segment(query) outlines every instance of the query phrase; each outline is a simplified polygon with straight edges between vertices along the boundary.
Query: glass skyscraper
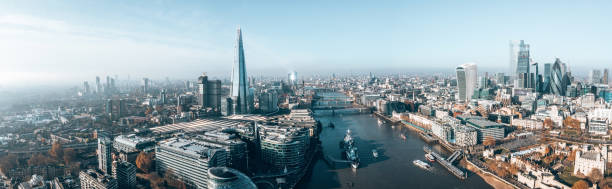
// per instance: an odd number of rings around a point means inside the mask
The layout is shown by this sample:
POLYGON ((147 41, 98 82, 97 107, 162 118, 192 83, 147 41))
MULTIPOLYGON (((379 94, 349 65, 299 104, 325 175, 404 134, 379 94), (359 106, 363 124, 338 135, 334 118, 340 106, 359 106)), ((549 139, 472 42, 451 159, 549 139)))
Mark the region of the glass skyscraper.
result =
POLYGON ((248 92, 248 86, 246 72, 244 51, 243 46, 241 29, 239 27, 237 30, 237 39, 235 49, 235 56, 233 68, 231 77, 232 85, 230 94, 234 104, 234 110, 236 114, 244 114, 249 113, 248 102, 247 98, 248 92))
POLYGON ((567 76, 565 72, 565 65, 557 58, 554 63, 552 68, 552 72, 550 77, 550 84, 551 92, 556 95, 565 96, 565 92, 567 87, 568 82, 567 76))
POLYGON ((517 63, 516 71, 516 75, 518 75, 522 73, 527 73, 528 76, 530 72, 530 48, 528 44, 525 44, 523 40, 521 40, 519 46, 518 58, 517 63))
POLYGON ((456 70, 457 76, 458 94, 458 100, 464 102, 469 102, 476 88, 477 78, 477 68, 476 64, 472 63, 467 63, 469 64, 464 64, 457 67, 456 70))

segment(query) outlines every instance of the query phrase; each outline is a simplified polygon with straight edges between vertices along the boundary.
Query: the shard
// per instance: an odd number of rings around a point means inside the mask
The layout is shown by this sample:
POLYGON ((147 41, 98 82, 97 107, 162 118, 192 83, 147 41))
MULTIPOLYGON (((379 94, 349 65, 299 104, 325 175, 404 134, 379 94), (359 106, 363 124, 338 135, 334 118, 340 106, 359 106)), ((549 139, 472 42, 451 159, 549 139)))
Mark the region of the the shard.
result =
POLYGON ((247 96, 248 94, 248 87, 246 71, 245 63, 245 59, 243 46, 241 29, 239 27, 237 31, 237 36, 235 50, 235 55, 233 68, 231 78, 232 82, 231 93, 230 93, 234 103, 234 110, 236 114, 244 114, 249 113, 247 96))

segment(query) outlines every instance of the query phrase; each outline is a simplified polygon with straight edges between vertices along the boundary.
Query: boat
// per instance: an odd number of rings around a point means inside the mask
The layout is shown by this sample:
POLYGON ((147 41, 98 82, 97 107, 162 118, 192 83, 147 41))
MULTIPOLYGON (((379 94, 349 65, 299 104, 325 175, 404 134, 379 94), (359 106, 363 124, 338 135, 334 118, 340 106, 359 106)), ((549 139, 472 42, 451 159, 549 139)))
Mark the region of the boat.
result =
POLYGON ((402 139, 406 140, 407 139, 404 133, 401 133, 400 136, 402 139))
POLYGON ((334 124, 330 122, 329 127, 331 128, 335 128, 335 125, 334 124))
POLYGON ((434 162, 435 161, 435 157, 432 155, 428 153, 429 154, 425 154, 426 159, 431 162, 434 162))
POLYGON ((374 158, 378 158, 379 155, 377 150, 375 149, 373 149, 372 152, 374 158))
POLYGON ((347 151, 346 156, 347 160, 351 161, 351 167, 354 167, 352 168, 357 169, 359 165, 358 149, 356 147, 352 147, 347 151))
POLYGON ((431 166, 428 164, 420 160, 415 160, 414 159, 413 164, 421 168, 425 169, 429 169, 431 166))
POLYGON ((354 140, 352 136, 351 137, 351 133, 350 129, 348 129, 344 139, 344 145, 343 145, 346 149, 350 149, 354 144, 354 140))

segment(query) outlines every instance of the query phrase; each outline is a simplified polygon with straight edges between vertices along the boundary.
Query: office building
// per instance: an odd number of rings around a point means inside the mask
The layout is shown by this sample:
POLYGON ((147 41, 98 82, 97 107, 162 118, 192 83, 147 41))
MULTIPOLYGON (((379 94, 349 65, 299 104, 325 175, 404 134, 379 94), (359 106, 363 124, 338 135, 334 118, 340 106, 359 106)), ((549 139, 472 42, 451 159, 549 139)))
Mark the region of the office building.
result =
POLYGON ((283 126, 259 125, 259 129, 261 152, 261 156, 263 161, 277 170, 282 170, 286 168, 290 170, 302 167, 305 162, 305 155, 309 142, 309 130, 303 127, 283 126))
POLYGON ((79 174, 81 189, 118 189, 119 187, 117 182, 116 179, 112 178, 111 176, 93 169, 89 169, 85 171, 81 171, 79 174))
POLYGON ((211 108, 213 111, 217 112, 221 110, 221 80, 208 80, 208 76, 204 74, 198 78, 198 92, 197 96, 198 104, 204 108, 211 108))
POLYGON ((128 135, 120 135, 114 138, 113 145, 113 146, 117 152, 127 152, 125 153, 135 152, 146 151, 144 152, 152 151, 155 147, 155 142, 156 141, 151 138, 147 138, 136 136, 135 134, 132 134, 128 135))
POLYGON ((468 127, 464 125, 460 125, 454 128, 455 141, 455 144, 463 147, 476 145, 478 142, 478 135, 476 130, 470 127, 468 127))
POLYGON ((517 77, 516 72, 517 68, 517 64, 519 51, 519 41, 513 40, 511 40, 509 44, 509 64, 510 70, 508 73, 509 76, 513 79, 517 77))
POLYGON ((293 71, 289 73, 288 76, 288 84, 291 85, 297 85, 298 83, 297 72, 293 71))
POLYGON ((123 189, 131 189, 135 188, 137 183, 136 176, 136 166, 128 162, 124 161, 114 161, 113 164, 113 177, 117 180, 118 186, 123 189))
POLYGON ((144 94, 148 94, 150 89, 150 80, 147 78, 143 78, 142 81, 143 88, 143 92, 144 94))
POLYGON ((216 147, 208 146, 197 141, 180 138, 171 138, 160 142, 156 147, 156 170, 160 175, 164 175, 167 171, 171 170, 176 178, 184 182, 188 188, 194 188, 203 189, 207 188, 208 178, 209 180, 208 170, 213 167, 226 166, 227 156, 226 152, 224 149, 216 147))
POLYGON ((552 69, 551 75, 550 82, 551 93, 557 95, 561 96, 565 96, 567 87, 569 85, 568 78, 568 77, 565 71, 566 70, 565 65, 565 63, 563 63, 557 58, 554 63, 552 69))
POLYGON ((237 33, 237 38, 235 50, 235 58, 232 72, 231 77, 232 84, 230 94, 234 103, 235 103, 233 110, 237 114, 247 114, 250 112, 249 108, 248 99, 249 87, 247 81, 247 77, 246 72, 244 51, 242 37, 242 33, 240 28, 238 28, 237 33))
POLYGON ((464 64, 459 66, 456 68, 458 87, 458 100, 461 102, 468 103, 470 100, 473 94, 476 87, 477 77, 477 68, 476 64, 472 63, 467 63, 469 64, 464 64))
POLYGON ((524 73, 529 74, 530 72, 530 47, 529 45, 524 43, 524 40, 521 40, 519 44, 519 50, 517 60, 516 74, 524 73))
POLYGON ((199 135, 193 139, 208 146, 212 146, 225 149, 227 153, 227 167, 237 169, 243 171, 247 170, 248 153, 247 144, 238 138, 238 136, 234 134, 229 134, 224 132, 218 131, 211 131, 209 132, 205 132, 204 135, 199 135))
POLYGON ((258 97, 259 103, 259 109, 264 113, 271 113, 276 111, 279 110, 278 103, 278 98, 279 100, 278 93, 274 90, 267 90, 259 94, 259 99, 258 97))
POLYGON ((550 87, 552 68, 552 64, 550 63, 545 63, 544 66, 544 72, 542 76, 543 78, 543 82, 542 91, 545 93, 549 93, 550 91, 550 87))
POLYGON ((504 124, 488 121, 486 118, 474 116, 460 116, 459 119, 467 126, 475 129, 478 135, 478 142, 481 143, 487 138, 491 138, 495 140, 500 140, 505 138, 505 133, 506 127, 504 124))
POLYGON ((602 78, 602 82, 600 83, 605 84, 607 85, 608 83, 609 85, 608 80, 609 74, 609 70, 607 69, 608 68, 604 69, 602 78))
POLYGON ((104 174, 109 174, 109 176, 112 172, 112 142, 108 136, 98 136, 98 147, 97 151, 98 167, 104 174))
POLYGON ((609 120, 607 118, 601 117, 594 117, 590 119, 588 125, 588 130, 589 134, 594 135, 607 135, 608 133, 608 128, 610 124, 609 120))
POLYGON ((100 77, 98 76, 96 76, 96 93, 101 93, 102 91, 102 86, 100 81, 100 77))
POLYGON ((589 76, 589 82, 592 84, 597 84, 601 83, 603 77, 602 76, 601 70, 594 69, 590 71, 589 76))
POLYGON ((234 189, 232 188, 241 189, 257 189, 256 185, 252 182, 250 178, 241 172, 237 170, 231 168, 225 167, 215 167, 208 170, 209 178, 207 186, 208 186, 208 189, 234 189))

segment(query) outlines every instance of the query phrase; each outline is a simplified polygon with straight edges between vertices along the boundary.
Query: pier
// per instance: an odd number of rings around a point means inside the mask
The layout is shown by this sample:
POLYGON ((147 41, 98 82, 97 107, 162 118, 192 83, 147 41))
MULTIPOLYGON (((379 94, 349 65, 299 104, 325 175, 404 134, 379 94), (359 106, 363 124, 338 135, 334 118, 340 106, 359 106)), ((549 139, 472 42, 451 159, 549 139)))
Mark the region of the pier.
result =
POLYGON ((426 146, 422 147, 426 153, 430 153, 431 155, 435 157, 436 161, 439 163, 448 170, 454 175, 460 179, 465 179, 467 178, 467 174, 452 164, 452 163, 460 157, 461 153, 460 151, 456 151, 450 156, 449 156, 448 160, 437 153, 433 151, 433 150, 426 146))

